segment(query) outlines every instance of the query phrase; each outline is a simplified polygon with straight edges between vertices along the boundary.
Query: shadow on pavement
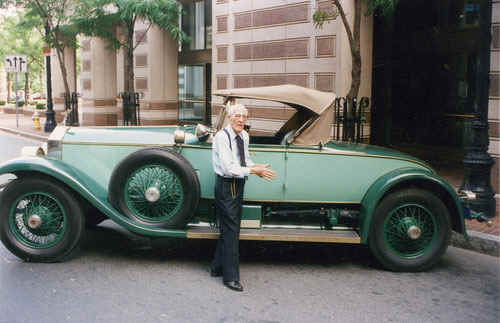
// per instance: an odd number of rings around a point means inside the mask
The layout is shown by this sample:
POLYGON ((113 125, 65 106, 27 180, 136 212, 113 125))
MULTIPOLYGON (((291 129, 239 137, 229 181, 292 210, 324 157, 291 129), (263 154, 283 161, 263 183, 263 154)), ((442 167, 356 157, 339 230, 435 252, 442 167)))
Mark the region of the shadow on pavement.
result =
MULTIPOLYGON (((110 221, 106 221, 99 226, 87 230, 87 238, 79 257, 95 256, 96 257, 141 259, 145 261, 162 262, 166 259, 172 260, 194 262, 202 262, 205 267, 211 260, 217 244, 217 240, 164 238, 158 239, 151 239, 133 235, 110 221)), ((278 265, 321 265, 325 266, 352 265, 363 267, 380 268, 367 247, 363 245, 282 242, 258 241, 240 241, 240 258, 241 262, 257 264, 262 263, 272 263, 278 265)))

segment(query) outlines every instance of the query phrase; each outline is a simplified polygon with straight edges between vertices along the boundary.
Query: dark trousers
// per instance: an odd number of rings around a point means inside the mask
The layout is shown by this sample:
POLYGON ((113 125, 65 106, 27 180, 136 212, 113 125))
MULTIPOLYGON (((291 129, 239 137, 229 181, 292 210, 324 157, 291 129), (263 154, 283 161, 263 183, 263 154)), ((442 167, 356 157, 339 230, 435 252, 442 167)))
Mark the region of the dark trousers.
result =
POLYGON ((215 191, 216 213, 219 221, 220 235, 214 258, 211 265, 212 271, 218 272, 222 272, 224 281, 240 281, 239 270, 239 237, 245 179, 229 179, 216 175, 215 191))

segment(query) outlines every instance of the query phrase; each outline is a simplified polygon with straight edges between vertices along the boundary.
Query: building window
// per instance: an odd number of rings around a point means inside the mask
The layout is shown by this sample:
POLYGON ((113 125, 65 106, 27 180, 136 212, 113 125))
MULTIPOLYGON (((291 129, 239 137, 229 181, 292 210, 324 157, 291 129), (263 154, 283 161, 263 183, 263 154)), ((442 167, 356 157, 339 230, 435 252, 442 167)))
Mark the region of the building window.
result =
POLYGON ((187 122, 203 120, 204 116, 205 103, 204 74, 204 67, 201 65, 180 65, 178 70, 179 90, 179 99, 180 103, 179 108, 179 120, 187 122))
POLYGON ((188 47, 189 50, 199 50, 210 49, 212 46, 212 18, 211 0, 207 0, 203 1, 197 1, 183 6, 184 12, 182 19, 182 29, 190 39, 188 47))

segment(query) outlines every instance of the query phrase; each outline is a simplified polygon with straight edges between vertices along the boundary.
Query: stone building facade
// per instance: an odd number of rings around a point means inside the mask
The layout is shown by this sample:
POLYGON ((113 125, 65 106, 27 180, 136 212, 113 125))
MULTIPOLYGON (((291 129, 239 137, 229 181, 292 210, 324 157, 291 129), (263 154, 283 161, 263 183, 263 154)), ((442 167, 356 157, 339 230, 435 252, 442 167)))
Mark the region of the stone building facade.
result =
MULTIPOLYGON (((314 27, 312 16, 318 7, 329 8, 330 1, 304 0, 247 1, 221 0, 182 1, 195 18, 193 22, 196 34, 191 35, 192 43, 180 46, 168 33, 142 23, 136 24, 135 41, 140 43, 134 53, 135 89, 141 93, 141 125, 163 125, 186 121, 201 121, 207 109, 206 104, 211 104, 211 113, 214 118, 217 113, 221 98, 208 96, 206 91, 236 87, 251 87, 290 83, 344 95, 349 91, 351 62, 349 45, 340 19, 331 19, 321 29, 314 27), (205 33, 201 47, 199 37, 199 33, 205 33), (205 17, 200 25, 196 18, 200 16, 205 17)), ((95 38, 83 38, 80 42, 80 72, 79 81, 81 94, 80 125, 121 125, 123 117, 119 93, 123 90, 123 52, 109 50, 103 40, 95 38)), ((261 134, 272 133, 290 116, 290 109, 276 105, 270 107, 256 101, 247 103, 250 109, 250 123, 252 132, 261 134)), ((371 89, 372 49, 371 27, 372 17, 363 16, 362 23, 363 63, 361 96, 370 96, 371 89)), ((55 94, 61 91, 61 81, 57 74, 58 66, 53 65, 55 94)), ((352 0, 343 3, 348 16, 352 17, 352 0)), ((67 60, 70 65, 74 61, 74 52, 67 52, 67 60)), ((370 124, 366 124, 364 133, 368 140, 370 124)), ((56 99, 56 109, 59 109, 60 99, 56 99)), ((182 18, 188 20, 190 16, 182 18)))
MULTIPOLYGON (((181 22, 183 28, 191 37, 191 43, 181 45, 166 32, 142 22, 136 25, 135 38, 138 46, 134 53, 135 89, 141 93, 141 125, 164 125, 182 122, 210 122, 216 115, 223 101, 210 93, 219 89, 273 85, 290 83, 326 91, 332 91, 343 97, 348 92, 351 74, 351 59, 347 37, 340 18, 330 20, 320 29, 314 27, 312 17, 317 8, 329 9, 330 0, 180 0, 186 13, 181 22), (209 120, 203 120, 209 114, 209 120)), ((124 57, 122 52, 108 49, 106 42, 96 38, 82 38, 80 42, 80 75, 77 83, 75 65, 76 55, 74 50, 66 50, 65 55, 71 89, 81 93, 80 125, 114 126, 123 124, 122 104, 119 93, 123 91, 124 69, 124 57)), ((489 144, 488 152, 496 162, 492 168, 491 181, 494 191, 499 192, 500 136, 500 0, 492 0, 492 30, 489 104, 488 110, 489 144)), ((253 100, 245 102, 249 108, 251 132, 261 135, 272 134, 290 115, 292 110, 283 106, 253 100)), ((360 96, 372 97, 373 51, 373 17, 363 15, 361 33, 363 69, 360 96)), ((62 117, 63 101, 59 94, 64 91, 58 64, 52 63, 54 103, 59 122, 62 117)), ((370 111, 365 113, 364 141, 370 141, 370 111)), ((353 0, 341 0, 348 17, 352 22, 353 0)), ((471 6, 479 0, 445 0, 471 6)), ((2 81, 0 85, 0 100, 5 100, 6 84, 2 81)), ((53 51, 53 63, 58 60, 53 51)))

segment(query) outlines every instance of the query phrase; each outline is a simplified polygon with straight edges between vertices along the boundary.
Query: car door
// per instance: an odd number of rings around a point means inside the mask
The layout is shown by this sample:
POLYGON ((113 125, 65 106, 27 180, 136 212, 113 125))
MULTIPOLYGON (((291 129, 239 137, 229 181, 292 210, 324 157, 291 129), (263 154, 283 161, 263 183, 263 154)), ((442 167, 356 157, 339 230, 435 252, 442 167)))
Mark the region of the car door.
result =
POLYGON ((286 147, 281 145, 274 145, 250 144, 249 149, 250 159, 257 164, 270 164, 271 169, 276 172, 276 176, 274 180, 270 181, 264 180, 257 176, 250 176, 245 186, 244 201, 269 202, 279 202, 283 201, 284 195, 284 186, 286 178, 285 159, 286 147))
POLYGON ((310 203, 359 203, 359 196, 357 183, 356 172, 362 172, 362 170, 350 167, 356 161, 349 156, 345 156, 327 153, 321 150, 319 146, 301 146, 289 145, 285 156, 286 164, 285 200, 290 201, 310 203))

